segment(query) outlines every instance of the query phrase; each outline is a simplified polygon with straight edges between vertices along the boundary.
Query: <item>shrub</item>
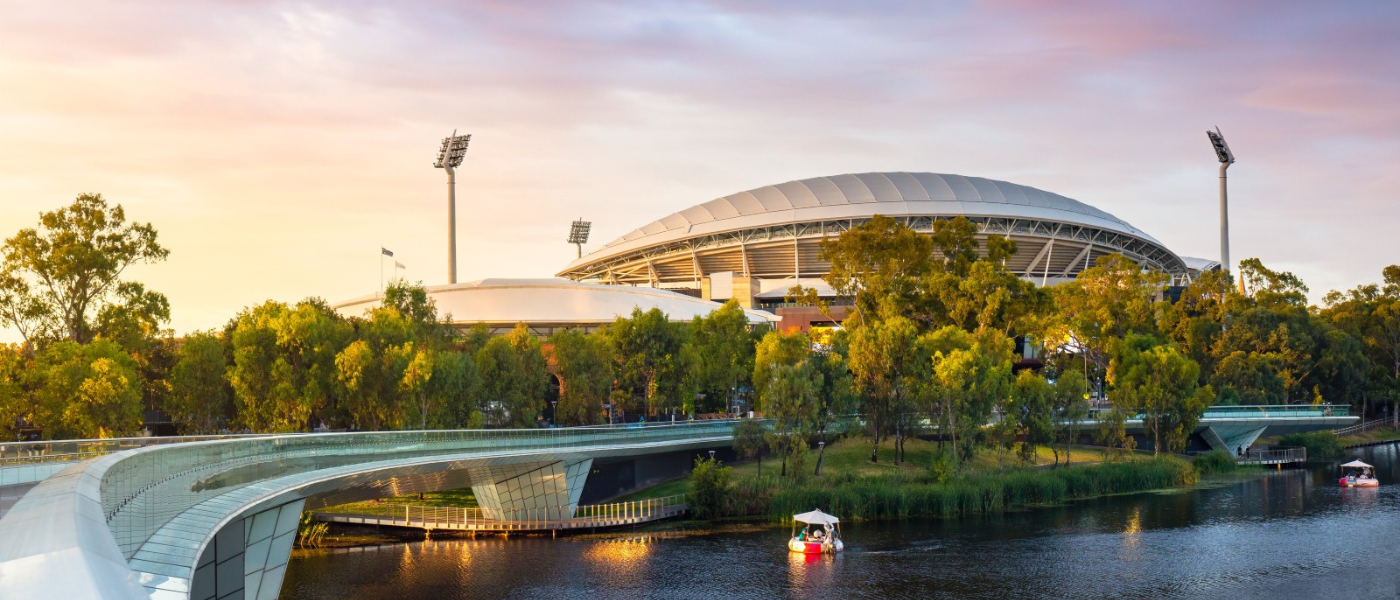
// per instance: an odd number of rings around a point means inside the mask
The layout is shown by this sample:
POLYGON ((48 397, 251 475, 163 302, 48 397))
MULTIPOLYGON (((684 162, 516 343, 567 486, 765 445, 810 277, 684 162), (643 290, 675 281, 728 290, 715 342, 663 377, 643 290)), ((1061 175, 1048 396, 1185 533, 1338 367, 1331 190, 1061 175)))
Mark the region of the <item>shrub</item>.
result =
POLYGON ((691 477, 692 487, 687 496, 687 501, 694 516, 703 519, 719 517, 729 513, 730 496, 733 485, 731 481, 731 468, 722 466, 721 462, 712 458, 702 458, 696 457, 691 477))
POLYGON ((1330 459, 1342 457, 1345 453, 1343 445, 1334 433, 1330 431, 1313 431, 1315 432, 1289 434, 1281 436, 1278 442, 1277 447, 1303 447, 1307 449, 1308 459, 1330 459))
POLYGON ((1193 457, 1192 464, 1197 472, 1203 475, 1229 472, 1237 469, 1237 464, 1234 457, 1225 451, 1220 450, 1216 450, 1211 452, 1193 457))

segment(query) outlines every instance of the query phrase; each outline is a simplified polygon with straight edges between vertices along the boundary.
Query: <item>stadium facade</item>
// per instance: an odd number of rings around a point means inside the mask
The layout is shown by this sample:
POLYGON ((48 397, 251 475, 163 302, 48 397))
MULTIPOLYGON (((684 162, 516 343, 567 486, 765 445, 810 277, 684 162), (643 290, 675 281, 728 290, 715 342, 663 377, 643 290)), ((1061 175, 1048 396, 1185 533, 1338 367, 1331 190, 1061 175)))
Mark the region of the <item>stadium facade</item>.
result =
POLYGON ((1147 233, 1106 212, 1070 198, 1023 185, 983 178, 931 173, 892 172, 851 174, 812 178, 766 186, 726 196, 677 212, 641 227, 568 264, 557 276, 574 280, 608 284, 665 288, 715 301, 734 299, 745 308, 781 309, 784 292, 797 282, 830 293, 819 280, 831 267, 819 257, 819 243, 880 215, 894 217, 920 232, 931 232, 935 221, 965 217, 979 226, 979 238, 998 233, 1018 243, 1018 253, 1006 263, 1011 272, 1045 286, 1067 281, 1105 254, 1122 253, 1149 268, 1169 273, 1178 285, 1189 281, 1207 261, 1186 261, 1147 233))

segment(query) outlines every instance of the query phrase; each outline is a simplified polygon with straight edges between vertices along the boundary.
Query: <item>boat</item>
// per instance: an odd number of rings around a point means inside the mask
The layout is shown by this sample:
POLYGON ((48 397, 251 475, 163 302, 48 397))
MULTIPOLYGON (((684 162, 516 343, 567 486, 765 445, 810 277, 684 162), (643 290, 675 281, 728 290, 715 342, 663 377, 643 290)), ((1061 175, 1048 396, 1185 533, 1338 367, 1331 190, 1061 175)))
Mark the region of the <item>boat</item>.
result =
POLYGON ((814 510, 809 512, 793 515, 793 534, 788 545, 790 552, 808 554, 820 554, 840 552, 845 548, 840 536, 838 518, 818 510, 814 510), (804 523, 802 531, 798 532, 796 528, 797 523, 804 523))
POLYGON ((1353 471, 1342 476, 1339 482, 1342 487, 1379 487, 1379 482, 1374 476, 1374 467, 1359 460, 1353 460, 1353 461, 1340 465, 1340 469, 1359 469, 1359 471, 1353 471))

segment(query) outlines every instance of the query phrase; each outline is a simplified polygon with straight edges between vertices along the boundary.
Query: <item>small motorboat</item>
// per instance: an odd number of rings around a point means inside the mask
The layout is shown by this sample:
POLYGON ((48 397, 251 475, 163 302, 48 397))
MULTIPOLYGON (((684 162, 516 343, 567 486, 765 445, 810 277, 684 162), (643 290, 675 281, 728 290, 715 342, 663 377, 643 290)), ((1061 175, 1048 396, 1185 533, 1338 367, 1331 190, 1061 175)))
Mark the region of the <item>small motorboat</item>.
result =
POLYGON ((1342 487, 1379 487, 1379 482, 1374 476, 1374 468, 1370 465, 1359 460, 1354 460, 1339 466, 1343 469, 1352 469, 1340 478, 1339 482, 1342 487))
POLYGON ((838 518, 818 510, 814 510, 806 513, 797 514, 793 516, 793 534, 788 545, 790 551, 795 553, 814 554, 832 553, 842 551, 845 546, 840 538, 838 518), (799 533, 796 528, 796 523, 803 523, 804 527, 799 533))

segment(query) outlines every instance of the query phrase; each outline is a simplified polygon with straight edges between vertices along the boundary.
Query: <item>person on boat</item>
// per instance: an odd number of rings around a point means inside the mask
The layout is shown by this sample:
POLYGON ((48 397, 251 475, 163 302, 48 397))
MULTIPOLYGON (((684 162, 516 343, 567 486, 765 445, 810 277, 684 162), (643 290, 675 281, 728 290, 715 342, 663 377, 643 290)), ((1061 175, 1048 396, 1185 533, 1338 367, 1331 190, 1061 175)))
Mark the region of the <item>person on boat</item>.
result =
POLYGON ((804 541, 808 539, 809 533, 809 526, 805 526, 798 535, 797 538, 800 541, 804 541))

